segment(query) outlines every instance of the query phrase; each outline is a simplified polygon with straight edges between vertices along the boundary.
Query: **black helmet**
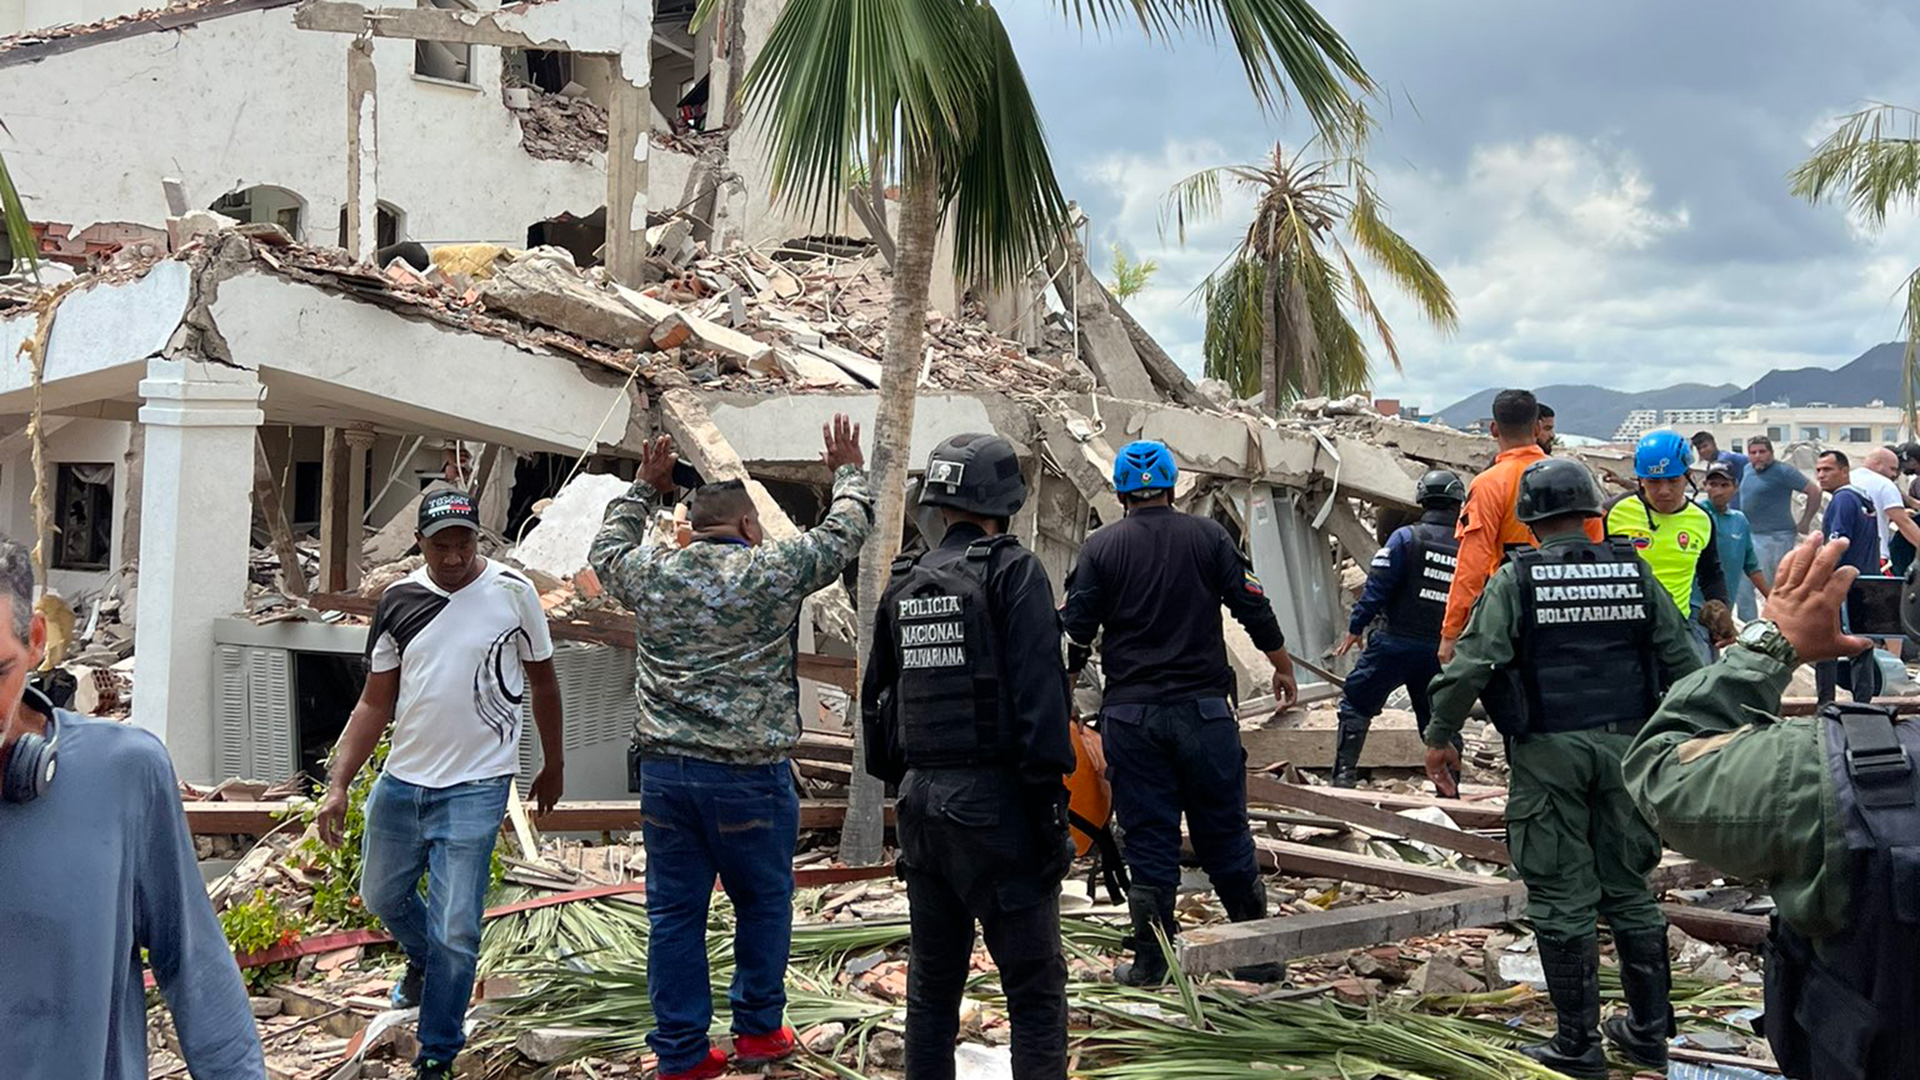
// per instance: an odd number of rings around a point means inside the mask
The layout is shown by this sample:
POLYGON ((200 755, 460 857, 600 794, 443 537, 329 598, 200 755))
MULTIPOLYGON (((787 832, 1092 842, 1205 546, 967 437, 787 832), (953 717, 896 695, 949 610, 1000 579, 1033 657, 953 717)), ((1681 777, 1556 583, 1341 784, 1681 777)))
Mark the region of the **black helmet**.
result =
POLYGON ((1546 458, 1527 467, 1521 476, 1515 514, 1520 522, 1529 524, 1546 519, 1569 514, 1598 517, 1601 513, 1601 495, 1591 472, 1580 462, 1566 458, 1546 458))
POLYGON ((1440 502, 1463 503, 1466 498, 1466 486, 1456 473, 1445 469, 1433 469, 1424 474, 1417 483, 1415 502, 1423 508, 1431 508, 1432 504, 1440 502))
POLYGON ((919 498, 920 505, 948 507, 993 518, 1012 516, 1025 502, 1026 490, 1014 446, 1005 438, 991 434, 971 433, 953 436, 939 444, 930 455, 919 498))

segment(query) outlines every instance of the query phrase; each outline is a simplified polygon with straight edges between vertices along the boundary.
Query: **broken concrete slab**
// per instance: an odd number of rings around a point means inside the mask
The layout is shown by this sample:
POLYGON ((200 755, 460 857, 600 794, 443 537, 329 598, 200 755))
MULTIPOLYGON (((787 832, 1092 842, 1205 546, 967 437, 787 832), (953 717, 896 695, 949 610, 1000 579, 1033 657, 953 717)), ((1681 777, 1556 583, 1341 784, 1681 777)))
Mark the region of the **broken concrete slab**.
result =
MULTIPOLYGON (((774 347, 733 329, 683 311, 671 304, 624 286, 615 285, 612 292, 616 298, 644 318, 656 323, 663 323, 673 318, 683 321, 692 339, 700 348, 732 357, 750 366, 763 362, 773 354, 774 347)), ((660 345, 664 349, 678 346, 660 345)))
POLYGON ((512 552, 512 557, 523 566, 558 577, 570 577, 588 565, 588 552, 601 527, 608 505, 628 491, 631 485, 612 474, 583 474, 568 482, 540 513, 539 522, 512 552))
POLYGON ((1056 414, 1048 413, 1037 418, 1046 444, 1057 464, 1066 472, 1068 479, 1105 522, 1119 521, 1124 514, 1110 486, 1114 457, 1113 451, 1099 435, 1086 434, 1084 438, 1070 428, 1066 419, 1056 414))
POLYGON ((484 307, 617 348, 645 350, 653 348, 652 333, 665 312, 654 316, 599 288, 571 268, 546 259, 525 259, 498 266, 493 277, 477 286, 484 307))

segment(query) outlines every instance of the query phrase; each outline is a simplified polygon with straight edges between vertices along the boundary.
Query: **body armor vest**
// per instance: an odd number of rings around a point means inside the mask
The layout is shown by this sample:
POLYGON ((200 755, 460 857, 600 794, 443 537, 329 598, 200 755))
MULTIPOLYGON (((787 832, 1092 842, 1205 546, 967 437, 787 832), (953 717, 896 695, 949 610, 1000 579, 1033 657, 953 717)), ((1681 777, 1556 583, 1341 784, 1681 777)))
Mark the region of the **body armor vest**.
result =
POLYGON ((901 750, 909 768, 949 768, 1003 763, 1009 752, 1002 719, 1001 638, 985 585, 996 550, 1018 542, 1003 536, 978 540, 963 550, 943 548, 895 560, 892 582, 883 601, 891 607, 898 674, 895 704, 901 750))
POLYGON ((1437 641, 1441 633, 1459 545, 1450 525, 1423 521, 1406 527, 1410 534, 1407 571, 1385 606, 1384 615, 1387 630, 1397 635, 1437 641))
POLYGON ((1498 729, 1509 736, 1587 730, 1615 725, 1632 730, 1649 718, 1659 703, 1660 689, 1652 643, 1654 589, 1660 586, 1627 541, 1595 543, 1583 541, 1569 545, 1520 551, 1512 557, 1521 602, 1515 659, 1505 680, 1497 672, 1485 701, 1498 729))
POLYGON ((1910 1075, 1920 1057, 1920 1029, 1912 1021, 1920 1007, 1920 769, 1920 722, 1894 722, 1888 711, 1874 706, 1828 704, 1821 713, 1837 817, 1845 831, 1851 899, 1848 930, 1815 945, 1776 916, 1766 958, 1764 1032, 1786 1074, 1811 1080, 1866 1080, 1910 1075))

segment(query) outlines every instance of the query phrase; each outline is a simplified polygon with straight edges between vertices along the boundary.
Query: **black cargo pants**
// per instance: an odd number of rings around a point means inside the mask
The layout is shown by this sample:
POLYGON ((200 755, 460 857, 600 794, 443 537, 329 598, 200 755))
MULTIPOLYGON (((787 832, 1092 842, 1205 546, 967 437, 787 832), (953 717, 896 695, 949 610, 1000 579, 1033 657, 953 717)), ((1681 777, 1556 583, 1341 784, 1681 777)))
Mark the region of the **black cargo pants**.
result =
POLYGON ((952 1080, 961 1001, 970 972, 977 920, 1001 977, 1012 1028, 1012 1074, 1015 1080, 1066 1080, 1066 967, 1060 946, 1059 873, 1051 864, 1055 840, 1035 818, 1016 775, 1001 768, 910 770, 899 787, 896 812, 900 846, 899 869, 911 903, 905 1073, 908 1080, 952 1080))

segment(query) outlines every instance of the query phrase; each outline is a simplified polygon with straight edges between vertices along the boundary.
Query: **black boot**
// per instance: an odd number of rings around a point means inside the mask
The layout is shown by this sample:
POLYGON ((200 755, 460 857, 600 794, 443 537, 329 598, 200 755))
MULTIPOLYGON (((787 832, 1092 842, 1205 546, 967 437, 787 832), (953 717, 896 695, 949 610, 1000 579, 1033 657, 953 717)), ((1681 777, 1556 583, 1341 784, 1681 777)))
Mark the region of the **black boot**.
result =
MULTIPOLYGON (((1267 896, 1263 879, 1256 875, 1248 878, 1215 882, 1216 891, 1231 922, 1245 922, 1266 918, 1268 913, 1267 896)), ((1287 969, 1283 962, 1265 962, 1233 968, 1231 973, 1237 980, 1266 984, 1280 983, 1286 979, 1287 969)))
POLYGON ((1125 944, 1134 951, 1134 961, 1117 964, 1114 973, 1115 981, 1130 986, 1160 986, 1167 982, 1169 974, 1167 956, 1155 932, 1157 926, 1166 935, 1168 949, 1174 948, 1178 925, 1174 910, 1175 895, 1174 891, 1136 884, 1129 889, 1128 904, 1132 925, 1131 933, 1125 944))
POLYGON ((1664 1072, 1669 1063, 1668 1041, 1676 1031, 1671 1003, 1671 976, 1666 936, 1660 931, 1645 931, 1633 934, 1615 933, 1622 985, 1629 1014, 1609 1018, 1602 1027, 1606 1038, 1637 1064, 1664 1072))
POLYGON ((1339 723, 1336 750, 1331 779, 1333 786, 1343 788, 1354 788, 1357 784, 1357 768, 1370 726, 1370 721, 1350 711, 1343 703, 1339 711, 1339 723))
POLYGON ((1538 938, 1539 952, 1558 1023, 1556 1036, 1544 1043, 1520 1047, 1518 1052, 1554 1070, 1579 1080, 1605 1080, 1609 1071, 1597 1028, 1599 1022, 1598 945, 1594 935, 1567 942, 1538 938))

